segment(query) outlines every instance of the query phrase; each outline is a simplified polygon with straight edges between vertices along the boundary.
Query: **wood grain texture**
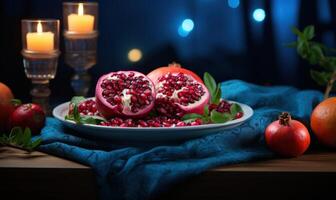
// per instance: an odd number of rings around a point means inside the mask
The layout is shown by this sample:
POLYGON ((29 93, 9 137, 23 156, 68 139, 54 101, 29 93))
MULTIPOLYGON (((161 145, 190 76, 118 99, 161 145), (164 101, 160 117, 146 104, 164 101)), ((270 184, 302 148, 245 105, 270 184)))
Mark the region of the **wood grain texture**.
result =
MULTIPOLYGON (((298 158, 284 159, 275 159, 249 163, 245 163, 219 167, 205 172, 178 183, 155 199, 159 200, 176 199, 174 200, 191 199, 195 200, 202 199, 272 199, 320 199, 328 195, 334 195, 333 192, 336 185, 336 152, 324 151, 322 152, 311 152, 298 158)), ((40 152, 34 152, 30 154, 24 151, 18 149, 7 147, 0 147, 0 191, 3 197, 8 196, 8 199, 26 199, 31 196, 35 199, 79 199, 83 200, 90 199, 97 199, 97 187, 94 175, 91 168, 80 164, 40 152)))

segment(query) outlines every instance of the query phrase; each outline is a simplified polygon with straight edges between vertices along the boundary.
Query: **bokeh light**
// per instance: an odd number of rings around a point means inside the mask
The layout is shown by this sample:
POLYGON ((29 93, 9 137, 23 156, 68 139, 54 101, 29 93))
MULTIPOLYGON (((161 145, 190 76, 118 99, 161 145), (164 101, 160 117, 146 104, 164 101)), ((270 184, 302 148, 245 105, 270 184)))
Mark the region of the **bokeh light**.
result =
POLYGON ((230 8, 238 8, 240 4, 240 0, 228 0, 228 4, 230 8))
POLYGON ((263 9, 257 8, 259 9, 255 9, 253 13, 253 17, 255 21, 260 22, 261 22, 265 19, 266 15, 265 11, 263 9))
POLYGON ((131 49, 128 54, 128 57, 129 61, 134 62, 139 62, 137 61, 141 60, 142 56, 142 51, 139 49, 133 48, 135 49, 131 49))
POLYGON ((194 23, 193 20, 189 19, 185 19, 182 23, 182 24, 181 26, 184 31, 188 32, 192 31, 194 27, 194 23))

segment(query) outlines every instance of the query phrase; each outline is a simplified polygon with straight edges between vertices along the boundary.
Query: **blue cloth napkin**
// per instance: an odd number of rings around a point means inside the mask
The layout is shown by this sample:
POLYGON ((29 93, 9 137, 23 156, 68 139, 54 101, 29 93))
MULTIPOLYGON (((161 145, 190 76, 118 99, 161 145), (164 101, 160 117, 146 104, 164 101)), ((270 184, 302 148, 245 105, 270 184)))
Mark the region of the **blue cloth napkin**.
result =
POLYGON ((322 93, 315 91, 300 91, 291 87, 263 87, 237 80, 232 80, 222 83, 223 98, 240 102, 250 105, 255 112, 251 120, 236 128, 205 137, 168 145, 140 145, 120 144, 82 138, 71 130, 65 128, 56 119, 48 118, 46 126, 42 132, 43 145, 39 147, 43 151, 91 166, 96 174, 101 199, 122 199, 135 200, 152 198, 169 189, 171 185, 192 176, 218 166, 261 159, 266 159, 274 156, 266 147, 264 141, 264 128, 276 118, 281 111, 289 111, 295 118, 307 123, 312 109, 322 98, 322 93))

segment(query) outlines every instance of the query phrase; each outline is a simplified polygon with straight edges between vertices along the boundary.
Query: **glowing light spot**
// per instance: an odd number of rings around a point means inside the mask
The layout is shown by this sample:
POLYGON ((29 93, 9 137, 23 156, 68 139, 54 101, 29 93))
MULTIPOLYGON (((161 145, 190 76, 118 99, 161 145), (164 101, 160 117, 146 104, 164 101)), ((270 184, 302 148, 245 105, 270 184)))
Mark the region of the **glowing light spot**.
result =
POLYGON ((133 48, 135 49, 131 49, 128 54, 128 57, 129 61, 134 62, 139 62, 137 61, 141 60, 142 56, 142 53, 140 49, 133 48))
POLYGON ((240 3, 240 0, 228 0, 228 4, 230 8, 235 8, 239 7, 240 3))
POLYGON ((188 36, 190 32, 186 31, 180 26, 178 29, 178 34, 182 37, 187 37, 188 36))
POLYGON ((182 24, 181 26, 184 31, 188 32, 192 31, 194 27, 194 23, 193 20, 189 19, 185 19, 182 23, 182 24))
POLYGON ((266 15, 264 10, 259 8, 257 9, 255 9, 253 13, 253 17, 255 21, 260 22, 261 22, 265 19, 266 15))

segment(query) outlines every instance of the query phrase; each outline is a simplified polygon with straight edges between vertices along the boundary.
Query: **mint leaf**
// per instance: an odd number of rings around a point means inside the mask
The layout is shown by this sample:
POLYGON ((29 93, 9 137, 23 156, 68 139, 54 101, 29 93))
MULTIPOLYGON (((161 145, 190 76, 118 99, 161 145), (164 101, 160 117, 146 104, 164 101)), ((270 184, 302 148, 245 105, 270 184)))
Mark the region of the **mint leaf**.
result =
POLYGON ((218 83, 215 93, 212 97, 211 95, 211 103, 216 104, 218 104, 220 101, 222 95, 221 92, 221 85, 222 84, 218 83))
POLYGON ((203 115, 205 116, 209 116, 210 112, 209 114, 209 107, 207 104, 204 108, 203 115))
POLYGON ((43 139, 39 138, 37 139, 30 144, 30 149, 34 149, 40 145, 42 141, 42 140, 43 139))
POLYGON ((80 119, 80 123, 83 124, 92 124, 96 125, 101 123, 99 122, 105 121, 105 119, 100 117, 90 116, 81 116, 80 119))
POLYGON ((74 96, 73 98, 72 96, 71 102, 72 104, 77 105, 81 102, 85 100, 86 99, 82 96, 74 96))
POLYGON ((226 113, 221 113, 214 110, 212 110, 211 113, 210 117, 212 122, 217 123, 224 123, 233 119, 234 118, 230 115, 232 114, 226 113))
POLYGON ((74 120, 76 123, 80 123, 80 114, 78 110, 78 106, 76 105, 74 105, 73 110, 73 114, 74 120))
POLYGON ((182 120, 185 120, 183 121, 187 120, 200 118, 204 117, 202 115, 194 113, 188 113, 190 114, 185 114, 182 118, 182 120))
POLYGON ((203 77, 205 85, 209 91, 212 97, 215 93, 216 89, 216 82, 214 78, 207 72, 205 72, 203 77))
POLYGON ((32 141, 31 132, 29 128, 25 128, 24 130, 20 127, 13 127, 8 137, 5 134, 0 137, 0 143, 3 145, 9 145, 19 147, 29 151, 31 151, 35 148, 40 144, 42 140, 40 138, 34 141, 32 141))
POLYGON ((237 115, 236 114, 243 111, 240 105, 239 105, 235 103, 233 103, 230 108, 230 112, 233 117, 237 115))

